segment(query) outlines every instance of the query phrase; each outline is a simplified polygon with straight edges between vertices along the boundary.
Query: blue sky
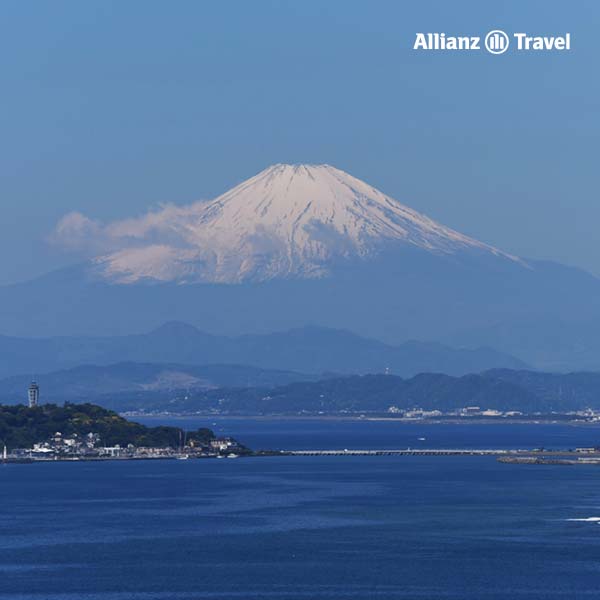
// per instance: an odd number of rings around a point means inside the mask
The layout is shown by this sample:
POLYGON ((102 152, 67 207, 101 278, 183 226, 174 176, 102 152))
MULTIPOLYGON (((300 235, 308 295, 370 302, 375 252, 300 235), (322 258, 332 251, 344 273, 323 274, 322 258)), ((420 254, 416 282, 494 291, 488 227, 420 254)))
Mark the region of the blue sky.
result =
POLYGON ((58 219, 73 210, 104 221, 138 215, 161 202, 187 203, 216 195, 271 164, 281 162, 327 162, 358 176, 403 202, 463 232, 522 256, 553 259, 600 273, 598 177, 600 84, 598 76, 600 4, 596 2, 326 1, 81 1, 26 2, 6 0, 0 4, 0 69, 2 85, 0 120, 0 215, 0 284, 25 279, 76 260, 46 242, 58 219), (571 53, 508 53, 499 57, 481 53, 424 53, 411 50, 416 31, 443 31, 449 34, 482 34, 493 28, 542 34, 572 33, 571 53))

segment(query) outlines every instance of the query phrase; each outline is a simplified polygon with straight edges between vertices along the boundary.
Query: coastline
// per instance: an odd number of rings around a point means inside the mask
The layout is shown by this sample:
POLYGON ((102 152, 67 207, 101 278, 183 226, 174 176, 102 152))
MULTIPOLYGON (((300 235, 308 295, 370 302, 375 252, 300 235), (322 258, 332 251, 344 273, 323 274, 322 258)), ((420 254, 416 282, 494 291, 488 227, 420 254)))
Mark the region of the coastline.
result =
POLYGON ((407 418, 383 416, 337 415, 244 415, 201 413, 182 414, 174 413, 161 413, 151 414, 126 411, 120 414, 130 419, 142 418, 146 420, 158 420, 163 419, 184 420, 194 418, 210 420, 215 419, 221 420, 276 421, 357 422, 392 422, 404 424, 426 425, 496 425, 500 424, 513 425, 517 424, 536 425, 543 425, 556 424, 578 426, 595 426, 600 427, 600 421, 592 421, 579 418, 572 418, 568 415, 544 418, 533 416, 531 418, 475 417, 423 418, 407 418))
POLYGON ((286 458, 305 457, 303 458, 340 457, 434 457, 440 458, 453 457, 469 458, 478 457, 495 458, 497 462, 508 464, 530 465, 587 466, 600 466, 600 449, 580 450, 512 449, 487 449, 475 448, 419 449, 408 448, 404 449, 323 449, 301 450, 257 450, 238 455, 196 455, 176 454, 168 456, 144 456, 68 457, 70 456, 48 458, 18 457, 8 457, 0 460, 0 465, 19 464, 103 462, 146 461, 165 461, 234 458, 265 458, 269 457, 286 458))

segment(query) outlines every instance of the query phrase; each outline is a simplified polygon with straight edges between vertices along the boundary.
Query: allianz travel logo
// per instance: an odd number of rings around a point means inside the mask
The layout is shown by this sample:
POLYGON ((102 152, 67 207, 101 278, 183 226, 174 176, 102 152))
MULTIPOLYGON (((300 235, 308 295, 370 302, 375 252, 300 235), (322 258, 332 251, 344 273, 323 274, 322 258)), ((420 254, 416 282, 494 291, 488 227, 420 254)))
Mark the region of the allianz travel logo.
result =
POLYGON ((571 51, 571 33, 566 33, 559 35, 533 35, 523 32, 514 33, 510 36, 502 30, 495 29, 490 31, 484 36, 447 35, 443 32, 429 33, 416 33, 413 49, 428 51, 477 51, 484 50, 493 55, 503 54, 511 48, 517 51, 571 51))

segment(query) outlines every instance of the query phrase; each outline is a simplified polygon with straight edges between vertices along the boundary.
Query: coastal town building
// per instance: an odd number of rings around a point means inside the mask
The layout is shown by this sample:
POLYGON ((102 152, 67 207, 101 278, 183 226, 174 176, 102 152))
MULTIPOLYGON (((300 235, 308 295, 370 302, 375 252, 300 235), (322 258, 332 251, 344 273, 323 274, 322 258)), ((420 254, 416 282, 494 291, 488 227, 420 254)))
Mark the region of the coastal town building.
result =
POLYGON ((135 459, 160 458, 192 458, 226 456, 237 456, 236 452, 244 450, 235 439, 229 437, 212 440, 205 445, 190 443, 178 448, 168 446, 158 447, 113 444, 109 446, 102 445, 99 434, 92 432, 82 435, 75 433, 68 435, 56 431, 46 441, 35 443, 29 448, 17 448, 8 453, 4 449, 4 460, 10 459, 42 461, 49 460, 135 459))
POLYGON ((238 447, 237 441, 229 437, 223 438, 217 438, 210 441, 210 447, 214 450, 221 452, 223 452, 234 449, 238 447))

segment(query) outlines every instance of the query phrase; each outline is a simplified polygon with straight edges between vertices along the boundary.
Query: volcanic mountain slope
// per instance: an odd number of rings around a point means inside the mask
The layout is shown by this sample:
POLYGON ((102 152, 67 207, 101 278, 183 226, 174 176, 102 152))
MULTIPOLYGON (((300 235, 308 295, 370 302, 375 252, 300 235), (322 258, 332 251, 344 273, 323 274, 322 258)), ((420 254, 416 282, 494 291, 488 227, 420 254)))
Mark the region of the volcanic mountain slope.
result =
POLYGON ((311 278, 327 276, 341 261, 372 258, 395 246, 410 246, 432 253, 450 255, 467 251, 502 256, 513 261, 517 259, 433 221, 347 173, 328 165, 278 165, 268 168, 212 201, 178 209, 170 208, 141 221, 114 226, 111 231, 116 240, 132 234, 137 239, 134 245, 95 259, 96 271, 108 281, 124 284, 148 280, 188 283, 208 282, 228 283, 259 282, 280 278, 311 278))
MULTIPOLYGON (((210 202, 201 202, 185 207, 168 206, 139 218, 103 225, 80 216, 70 220, 103 251, 88 261, 28 282, 0 288, 0 333, 15 336, 110 336, 150 330, 170 320, 184 321, 217 335, 263 334, 305 327, 309 324, 352 332, 397 346, 407 340, 434 340, 468 348, 491 347, 541 369, 600 370, 600 280, 580 270, 553 263, 520 259, 440 225, 353 177, 330 166, 275 165, 210 202)), ((74 230, 63 226, 61 233, 72 236, 74 230)))

